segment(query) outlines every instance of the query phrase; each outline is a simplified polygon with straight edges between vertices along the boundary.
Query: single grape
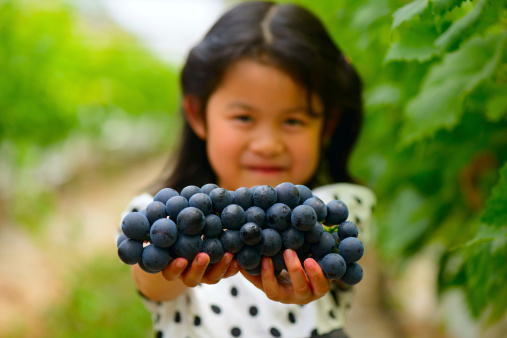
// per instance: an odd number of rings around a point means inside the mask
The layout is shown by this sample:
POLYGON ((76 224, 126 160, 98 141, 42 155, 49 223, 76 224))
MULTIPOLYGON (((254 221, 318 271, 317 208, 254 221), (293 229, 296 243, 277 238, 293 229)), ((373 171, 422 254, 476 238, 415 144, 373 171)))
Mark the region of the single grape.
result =
POLYGON ((245 269, 245 270, 248 274, 256 276, 261 274, 261 269, 262 267, 260 263, 259 265, 251 269, 245 269))
POLYGON ((297 190, 298 188, 299 193, 300 201, 299 199, 299 204, 303 204, 307 199, 313 197, 313 195, 310 189, 304 185, 296 185, 297 190))
POLYGON ((258 207, 254 206, 253 206, 245 210, 246 220, 246 222, 250 222, 258 224, 263 229, 266 225, 266 214, 264 210, 258 207))
POLYGON ((291 209, 295 208, 299 203, 300 198, 299 194, 299 190, 297 188, 294 184, 288 182, 284 182, 275 187, 274 189, 277 195, 277 202, 286 204, 291 209))
POLYGON ((364 252, 364 247, 360 240, 354 237, 350 237, 343 239, 340 243, 338 247, 338 253, 344 258, 347 263, 352 263, 357 261, 363 256, 364 252))
POLYGON ((326 221, 330 223, 331 224, 335 225, 339 224, 343 222, 348 218, 348 213, 349 215, 348 209, 344 202, 343 202, 339 200, 334 200, 332 201, 331 201, 326 205, 327 211, 326 221))
POLYGON ((151 226, 156 220, 167 217, 166 207, 163 203, 156 201, 154 201, 149 204, 148 205, 146 209, 147 218, 151 226))
POLYGON ((346 263, 342 256, 338 254, 334 253, 329 253, 320 260, 319 264, 325 275, 329 279, 337 279, 341 278, 344 274, 347 268, 346 263))
POLYGON ((286 269, 286 267, 283 254, 284 250, 282 248, 278 253, 272 256, 271 257, 273 264, 274 269, 277 270, 281 270, 286 269))
POLYGON ((194 185, 191 185, 184 187, 181 191, 180 195, 184 197, 188 200, 195 194, 197 193, 201 193, 202 192, 200 188, 194 185))
POLYGON ((190 261, 193 260, 198 253, 201 252, 203 242, 200 235, 192 235, 180 234, 175 242, 169 249, 172 257, 182 257, 190 261))
POLYGON ((317 221, 320 222, 324 220, 326 218, 327 212, 326 204, 319 198, 317 197, 311 197, 306 200, 303 204, 304 205, 308 205, 312 207, 315 211, 317 215, 317 221))
POLYGON ((167 248, 163 248, 159 247, 154 244, 150 244, 144 248, 142 255, 142 262, 145 267, 149 270, 154 271, 160 271, 168 265, 170 258, 169 252, 167 248))
POLYGON ((142 242, 132 239, 128 238, 121 243, 118 248, 118 255, 121 260, 125 263, 131 265, 138 263, 142 259, 143 247, 142 242))
POLYGON ((124 233, 122 233, 118 236, 117 241, 117 249, 121 243, 128 238, 124 233))
POLYGON ((362 280, 363 276, 363 270, 361 266, 357 263, 356 262, 348 264, 347 263, 347 268, 344 275, 340 278, 345 284, 350 285, 354 285, 358 283, 362 280))
POLYGON ((301 231, 308 231, 313 229, 317 220, 317 215, 315 211, 311 206, 305 205, 299 205, 292 210, 291 217, 291 222, 293 226, 297 229, 301 231))
POLYGON ((262 257, 256 247, 252 246, 245 246, 237 253, 236 257, 239 265, 245 269, 252 269, 256 267, 260 264, 262 257))
POLYGON ((217 215, 213 214, 210 214, 205 217, 205 225, 202 231, 202 233, 205 237, 209 238, 216 237, 220 236, 223 230, 221 219, 217 215))
POLYGON ((170 198, 175 196, 179 196, 178 192, 175 190, 171 188, 166 188, 162 189, 155 195, 153 200, 156 201, 158 201, 164 204, 165 205, 170 198))
POLYGON ((166 204, 166 212, 170 219, 171 219, 176 222, 178 214, 184 209, 189 206, 187 199, 182 196, 176 196, 169 199, 166 204))
POLYGON ((324 231, 321 238, 318 243, 312 244, 311 250, 313 254, 313 256, 319 258, 323 257, 327 254, 333 252, 336 247, 335 240, 331 233, 325 232, 324 231))
POLYGON ((259 225, 258 225, 254 223, 245 223, 240 229, 240 237, 243 242, 248 245, 253 245, 258 243, 262 240, 263 232, 259 225))
POLYGON ((281 232, 290 227, 291 223, 291 209, 286 205, 282 203, 276 203, 270 207, 266 212, 266 222, 269 227, 279 232, 281 232))
POLYGON ((276 254, 281 250, 282 246, 282 239, 280 234, 275 230, 270 228, 262 230, 262 237, 261 241, 257 245, 257 247, 262 256, 272 256, 276 254))
POLYGON ((139 267, 144 271, 148 273, 155 274, 161 271, 153 271, 147 268, 142 261, 142 258, 138 263, 139 267))
POLYGON ((210 183, 206 184, 201 187, 201 192, 206 194, 209 195, 211 191, 219 187, 218 186, 218 185, 210 183))
POLYGON ((205 225, 205 217, 201 210, 194 207, 187 207, 180 212, 177 218, 178 230, 182 233, 189 235, 200 235, 205 225))
POLYGON ((216 238, 207 238, 203 240, 202 248, 201 251, 209 255, 210 257, 210 264, 213 264, 218 262, 223 258, 224 254, 224 250, 222 244, 220 240, 216 238))
POLYGON ((235 253, 239 252, 243 247, 244 245, 243 241, 241 239, 239 230, 225 230, 222 234, 220 239, 223 247, 226 252, 235 253))
POLYGON ((319 242, 324 232, 324 228, 322 224, 319 222, 315 222, 315 223, 312 229, 306 232, 305 233, 305 241, 309 242, 310 243, 315 243, 319 242))
POLYGON ((357 227, 354 223, 349 221, 346 221, 341 223, 338 227, 338 237, 343 240, 344 239, 350 237, 358 237, 359 232, 357 227))
POLYGON ((295 250, 299 248, 303 245, 304 241, 304 233, 292 226, 282 232, 281 236, 282 238, 283 246, 288 249, 292 249, 295 250))
POLYGON ((212 210, 212 203, 211 199, 207 194, 201 193, 196 193, 190 197, 189 202, 188 200, 189 206, 197 208, 201 210, 205 216, 211 214, 212 210))
POLYGON ((240 187, 234 192, 233 197, 233 204, 235 204, 239 205, 245 210, 253 206, 253 195, 250 189, 246 187, 240 187))
POLYGON ((178 230, 175 223, 172 220, 165 218, 158 220, 154 222, 150 230, 150 238, 153 244, 157 245, 159 247, 166 248, 172 245, 176 241, 178 234, 178 230))
POLYGON ((212 206, 214 211, 220 213, 222 212, 224 208, 231 204, 232 204, 233 198, 233 194, 227 190, 222 188, 218 188, 213 190, 212 190, 209 195, 212 201, 212 206))
POLYGON ((122 231, 127 237, 132 239, 139 240, 143 239, 148 233, 150 228, 150 224, 148 220, 144 215, 139 212, 131 212, 124 217, 121 225, 122 231))
POLYGON ((269 209, 271 206, 277 202, 277 194, 275 190, 271 186, 265 185, 261 185, 254 190, 253 197, 254 205, 259 207, 265 210, 269 209))
POLYGON ((239 230, 244 223, 245 225, 246 216, 243 208, 236 204, 230 204, 224 208, 221 214, 221 218, 224 229, 239 230))

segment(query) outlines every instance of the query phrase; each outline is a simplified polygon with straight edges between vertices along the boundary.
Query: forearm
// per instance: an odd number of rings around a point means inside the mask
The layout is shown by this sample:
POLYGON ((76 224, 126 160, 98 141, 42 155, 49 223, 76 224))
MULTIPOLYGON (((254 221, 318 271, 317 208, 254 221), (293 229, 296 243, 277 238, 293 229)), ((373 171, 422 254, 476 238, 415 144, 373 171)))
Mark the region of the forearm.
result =
POLYGON ((155 301, 169 301, 176 298, 187 290, 188 288, 179 278, 172 281, 169 281, 165 279, 161 272, 155 274, 151 274, 144 271, 137 265, 132 266, 132 273, 134 281, 139 291, 145 296, 155 301))

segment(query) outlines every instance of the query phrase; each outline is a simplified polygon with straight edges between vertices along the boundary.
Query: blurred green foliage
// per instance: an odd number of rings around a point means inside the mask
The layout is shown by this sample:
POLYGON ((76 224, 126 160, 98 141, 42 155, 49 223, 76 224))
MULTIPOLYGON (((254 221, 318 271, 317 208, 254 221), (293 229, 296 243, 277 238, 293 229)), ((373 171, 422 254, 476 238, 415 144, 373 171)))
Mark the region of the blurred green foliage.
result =
POLYGON ((506 1, 420 0, 411 1, 388 0, 342 1, 298 1, 322 17, 338 44, 359 71, 365 83, 365 122, 360 141, 351 164, 351 171, 373 188, 377 195, 379 203, 376 215, 378 220, 377 247, 385 262, 402 264, 415 254, 431 246, 442 257, 439 268, 439 290, 443 292, 456 287, 464 290, 473 317, 488 316, 490 324, 506 314, 507 290, 501 286, 507 277, 505 262, 507 247, 507 20, 507 5, 506 1))

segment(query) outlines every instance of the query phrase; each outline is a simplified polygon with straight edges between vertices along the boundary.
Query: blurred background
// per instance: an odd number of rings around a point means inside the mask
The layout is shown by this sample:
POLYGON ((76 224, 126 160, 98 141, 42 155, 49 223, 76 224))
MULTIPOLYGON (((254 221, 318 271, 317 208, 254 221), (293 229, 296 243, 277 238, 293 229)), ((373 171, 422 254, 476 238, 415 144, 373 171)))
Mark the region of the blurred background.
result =
MULTIPOLYGON (((133 196, 143 191, 163 171, 179 132, 179 102, 178 71, 190 47, 200 39, 217 17, 235 1, 215 0, 44 0, 0 0, 0 337, 87 337, 152 336, 151 319, 137 295, 127 266, 118 260, 113 236, 122 211, 133 196)), ((503 337, 507 328, 507 266, 507 3, 501 0, 362 0, 295 1, 319 15, 365 82, 365 124, 351 164, 351 173, 377 193, 375 238, 364 258, 365 279, 358 286, 347 329, 352 337, 503 337)))

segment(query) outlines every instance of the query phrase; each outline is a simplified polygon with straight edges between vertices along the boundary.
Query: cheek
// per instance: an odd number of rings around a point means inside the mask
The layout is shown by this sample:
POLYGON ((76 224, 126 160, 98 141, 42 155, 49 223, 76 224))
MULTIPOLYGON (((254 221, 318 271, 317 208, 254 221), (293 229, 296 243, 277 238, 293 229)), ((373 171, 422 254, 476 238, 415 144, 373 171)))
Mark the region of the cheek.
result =
POLYGON ((291 143, 291 156, 293 160, 293 168, 294 174, 302 183, 312 177, 317 169, 320 157, 320 135, 309 135, 309 136, 300 140, 291 143))

